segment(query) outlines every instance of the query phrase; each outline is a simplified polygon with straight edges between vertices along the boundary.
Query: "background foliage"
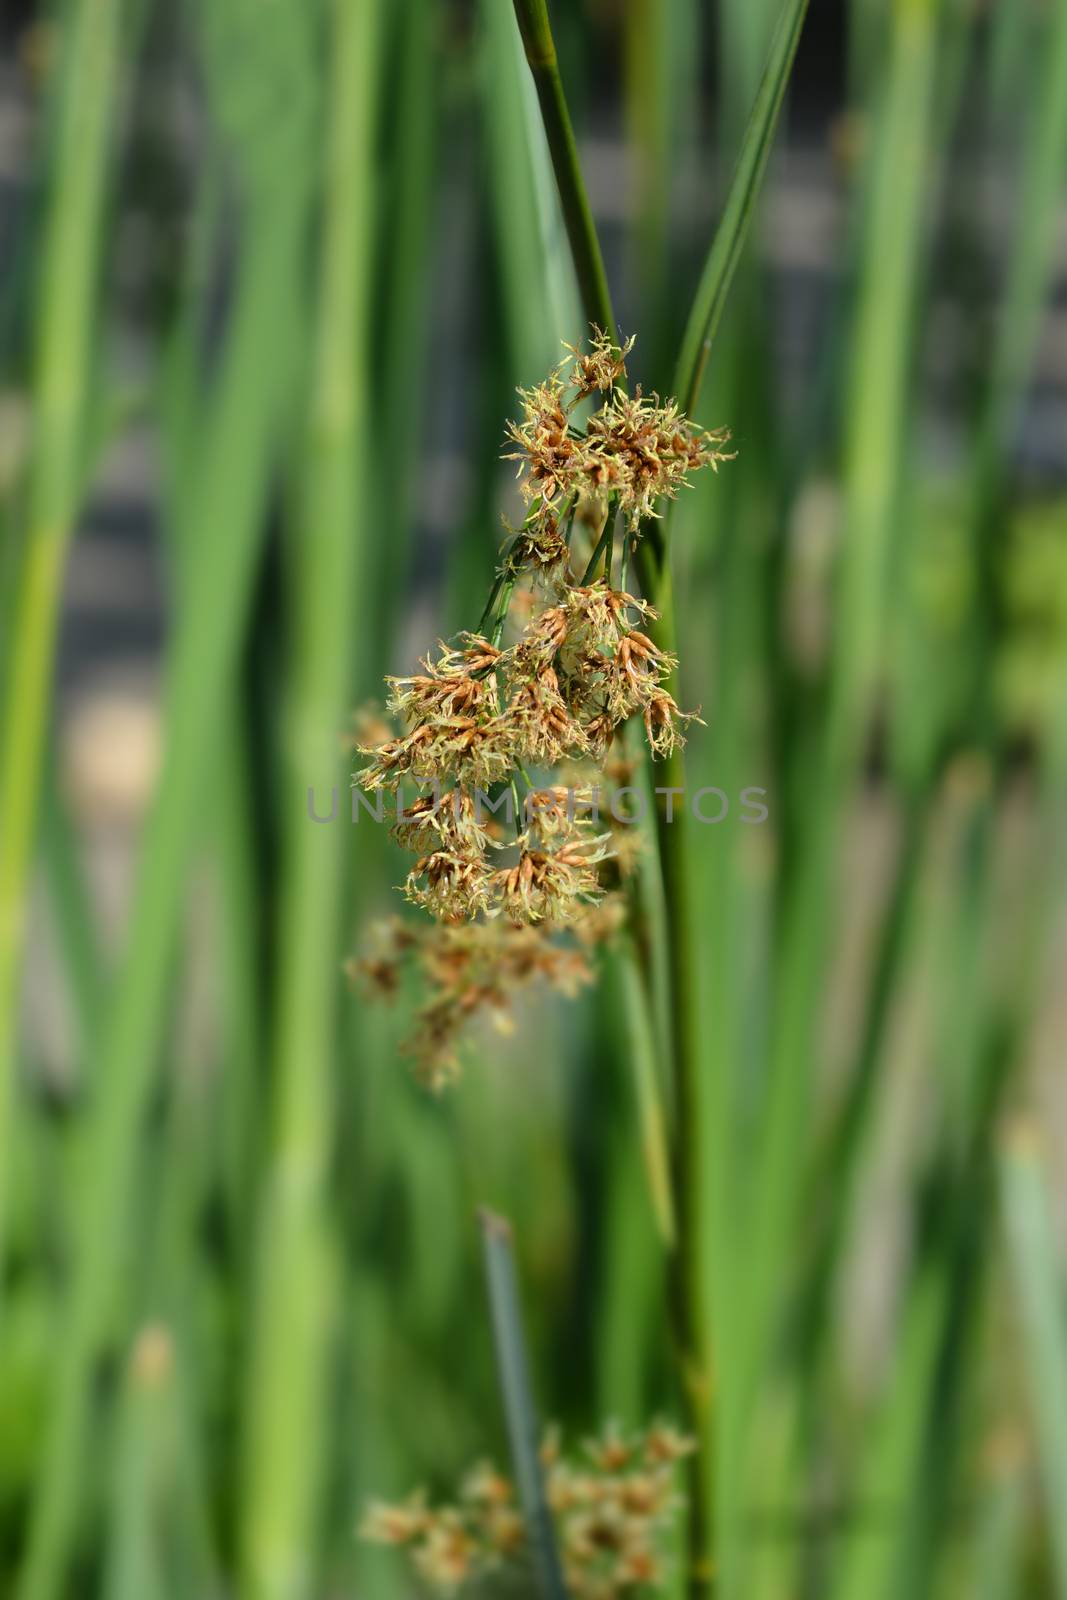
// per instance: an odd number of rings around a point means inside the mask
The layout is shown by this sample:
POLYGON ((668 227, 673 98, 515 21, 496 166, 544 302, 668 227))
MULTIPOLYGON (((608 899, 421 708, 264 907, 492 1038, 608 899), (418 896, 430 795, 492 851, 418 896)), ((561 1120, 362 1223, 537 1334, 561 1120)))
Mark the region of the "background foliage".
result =
MULTIPOLYGON (((413 0, 74 0, 5 17, 0 640, 0 1593, 54 1596, 404 1596, 399 1563, 353 1538, 365 1496, 451 1483, 469 1459, 505 1452, 474 1212, 487 1203, 514 1221, 538 1400, 573 1435, 675 1409, 661 1246, 645 1186, 621 975, 609 962, 595 998, 560 1009, 531 1004, 513 1037, 482 1039, 457 1090, 437 1101, 418 1090, 396 1049, 410 997, 383 1013, 349 994, 341 969, 372 917, 394 909, 399 860, 381 829, 346 825, 350 711, 437 635, 475 621, 513 490, 498 455, 515 384, 536 380, 583 325, 540 123, 509 4, 413 0), (305 794, 337 784, 342 820, 313 827, 305 794)), ((1067 161, 1067 9, 1062 0, 855 0, 813 7, 759 212, 719 327, 699 416, 734 428, 737 462, 684 497, 671 526, 687 699, 708 721, 690 740, 690 785, 767 789, 768 824, 694 828, 703 1216, 710 1265, 721 1593, 746 1599, 1067 1595, 1067 1344, 1062 1303, 1062 1088, 1067 699, 1062 192, 1067 161)), ((645 385, 665 390, 776 19, 774 0, 589 0, 554 10, 561 62, 619 315, 645 385)))

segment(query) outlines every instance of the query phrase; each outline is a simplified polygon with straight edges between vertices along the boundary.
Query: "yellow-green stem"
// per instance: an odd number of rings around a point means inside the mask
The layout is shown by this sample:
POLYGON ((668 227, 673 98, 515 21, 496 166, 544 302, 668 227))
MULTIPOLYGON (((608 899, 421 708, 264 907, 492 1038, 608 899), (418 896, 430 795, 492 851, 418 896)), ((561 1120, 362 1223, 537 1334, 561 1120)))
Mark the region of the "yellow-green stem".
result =
POLYGON ((121 0, 83 0, 73 8, 58 102, 60 115, 46 222, 33 381, 33 429, 28 488, 28 527, 13 611, 14 621, 5 705, 0 716, 0 1264, 4 1238, 4 1175, 9 1169, 18 1012, 18 987, 31 859, 51 687, 55 628, 66 549, 76 511, 91 353, 98 234, 117 93, 121 0))

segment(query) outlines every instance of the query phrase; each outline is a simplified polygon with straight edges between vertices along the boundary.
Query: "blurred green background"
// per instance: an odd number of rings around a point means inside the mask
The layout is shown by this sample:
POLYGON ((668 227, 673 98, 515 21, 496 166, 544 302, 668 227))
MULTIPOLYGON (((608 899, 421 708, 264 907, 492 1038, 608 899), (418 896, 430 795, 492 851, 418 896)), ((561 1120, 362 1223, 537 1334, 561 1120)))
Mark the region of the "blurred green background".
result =
MULTIPOLYGON (((511 1037, 479 1040, 458 1089, 430 1098, 396 1051, 410 997, 383 1011, 349 991, 342 969, 407 868, 381 828, 346 823, 353 710, 442 633, 475 623, 515 487, 498 455, 516 384, 535 381, 584 330, 533 92, 505 0, 74 0, 4 8, 0 92, 0 1593, 21 1599, 411 1596, 401 1562, 354 1537, 366 1496, 449 1486, 472 1458, 505 1454, 474 1213, 488 1203, 514 1221, 539 1404, 572 1436, 676 1410, 660 1244, 645 1186, 619 971, 579 1003, 530 1002, 511 1037), (340 789, 340 821, 316 828, 305 809, 308 786, 340 789)), ((746 1600, 1067 1597, 1067 1332, 1063 1306, 1067 908, 1067 5, 1064 0, 813 0, 760 206, 713 351, 700 420, 732 426, 738 460, 684 497, 672 525, 685 703, 704 707, 689 746, 691 786, 767 789, 768 823, 694 828, 708 1238, 712 1261, 721 1595, 746 1600)), ((638 336, 633 375, 664 392, 779 9, 774 0, 557 0, 552 19, 622 329, 638 336)))

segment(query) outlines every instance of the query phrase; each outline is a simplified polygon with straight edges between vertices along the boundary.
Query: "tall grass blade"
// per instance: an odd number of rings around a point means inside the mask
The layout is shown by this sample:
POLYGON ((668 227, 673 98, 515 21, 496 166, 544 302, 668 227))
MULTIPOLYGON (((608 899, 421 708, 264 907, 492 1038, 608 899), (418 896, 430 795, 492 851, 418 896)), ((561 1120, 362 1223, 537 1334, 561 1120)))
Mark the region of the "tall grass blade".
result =
POLYGON ((1067 1329, 1062 1262, 1055 1241, 1047 1183, 1035 1130, 1020 1126, 1006 1140, 1001 1154, 1000 1173, 1012 1273, 1015 1283, 1045 1499, 1057 1595, 1067 1597, 1067 1329))
MULTIPOLYGON (((1018 1600, 1022 1593, 1024 1548, 1028 1507, 1028 1482, 1023 1460, 1010 1458, 992 1468, 995 1475, 984 1491, 976 1513, 972 1555, 968 1565, 970 1587, 968 1591, 973 1600, 1018 1600)), ((1003 1453, 1014 1455, 1012 1444, 1008 1440, 1003 1453)))
POLYGON ((1067 8, 1058 3, 1050 8, 1042 26, 1040 74, 1029 115, 1012 251, 1004 295, 998 313, 998 326, 983 428, 979 436, 979 449, 988 457, 987 470, 995 470, 1007 446, 1031 368, 1051 275, 1056 265, 1054 251, 1067 159, 1067 8))
POLYGON ((664 1104, 653 1021, 648 994, 634 953, 627 948, 619 955, 618 970, 622 991, 646 1179, 656 1224, 665 1247, 674 1249, 676 1233, 666 1110, 664 1104))
POLYGON ((486 1273, 499 1377, 515 1473, 533 1555, 540 1600, 568 1600, 541 1468, 537 1420, 529 1374, 510 1228, 505 1220, 487 1211, 481 1217, 486 1273))
POLYGON ((110 1343, 123 1284, 142 1119, 164 1036, 170 973, 200 800, 227 703, 219 688, 232 680, 247 607, 280 424, 288 405, 300 323, 298 294, 307 188, 297 180, 265 195, 262 180, 300 143, 301 61, 280 25, 274 39, 292 83, 287 114, 267 138, 257 117, 247 129, 245 229, 232 320, 211 404, 203 418, 186 523, 179 534, 196 545, 172 644, 166 700, 168 737, 160 780, 146 831, 131 916, 127 959, 102 1031, 86 1132, 85 1202, 77 1218, 72 1278, 49 1426, 18 1594, 22 1600, 47 1600, 62 1592, 76 1539, 88 1444, 94 1416, 96 1365, 110 1343), (273 353, 268 372, 262 367, 263 350, 273 353))
POLYGON ((755 1214, 749 1290, 751 1353, 766 1349, 777 1288, 782 1282, 797 1181, 815 1021, 818 1012, 829 928, 834 842, 862 748, 864 722, 879 657, 886 560, 896 522, 898 472, 905 438, 909 338, 927 171, 927 129, 931 112, 936 46, 936 7, 924 0, 898 0, 893 13, 893 44, 885 110, 877 134, 849 383, 850 397, 846 443, 842 564, 835 606, 836 637, 819 750, 805 795, 795 873, 782 913, 766 1123, 752 1197, 755 1214), (881 374, 876 385, 868 380, 873 369, 881 374))
POLYGON ((325 159, 325 205, 307 435, 302 456, 300 512, 289 552, 292 656, 287 691, 277 998, 274 1022, 275 1094, 269 1163, 260 1220, 259 1273, 245 1423, 245 1489, 241 1560, 248 1595, 280 1600, 316 1592, 315 1509, 327 1452, 325 1396, 336 1318, 336 1243, 327 1225, 327 1188, 336 1118, 334 1106, 345 828, 312 824, 305 809, 308 785, 332 787, 339 780, 339 739, 351 692, 353 641, 369 612, 364 492, 372 458, 373 402, 369 379, 369 293, 373 255, 373 153, 384 7, 376 0, 334 0, 329 12, 331 48, 325 159))
POLYGON ((571 339, 580 325, 572 266, 535 91, 524 63, 521 43, 511 14, 493 0, 482 0, 481 15, 484 35, 483 86, 492 209, 508 345, 508 385, 533 382, 558 359, 561 340, 571 339))
POLYGON ((751 113, 721 219, 706 260, 680 347, 672 389, 686 413, 694 414, 710 350, 744 244, 766 168, 807 8, 807 0, 785 0, 772 41, 756 100, 751 113))
POLYGON ((894 1600, 899 1591, 892 1580, 899 1567, 903 1545, 905 1494, 920 1454, 928 1423, 930 1389, 945 1312, 947 1282, 942 1263, 936 1255, 920 1267, 909 1293, 903 1326, 899 1336, 888 1398, 871 1438, 861 1476, 856 1479, 857 1525, 847 1527, 838 1572, 825 1591, 829 1600, 894 1600))
POLYGON ((54 162, 49 187, 38 296, 32 395, 32 440, 28 474, 27 522, 11 610, 13 632, 4 673, 5 704, 0 712, 0 1270, 4 1255, 4 1178, 9 1169, 18 1019, 18 982, 52 674, 53 646, 64 561, 77 507, 90 372, 100 227, 119 90, 123 6, 120 0, 82 0, 71 8, 62 39, 54 162))
POLYGON ((586 319, 617 339, 617 330, 604 261, 580 165, 576 141, 560 75, 559 65, 545 0, 514 0, 516 18, 539 103, 586 319))
POLYGON ((63 961, 73 1007, 80 1057, 88 1058, 95 1046, 104 1006, 106 977, 76 833, 60 787, 53 757, 46 766, 41 795, 42 833, 42 854, 49 883, 58 944, 63 961))

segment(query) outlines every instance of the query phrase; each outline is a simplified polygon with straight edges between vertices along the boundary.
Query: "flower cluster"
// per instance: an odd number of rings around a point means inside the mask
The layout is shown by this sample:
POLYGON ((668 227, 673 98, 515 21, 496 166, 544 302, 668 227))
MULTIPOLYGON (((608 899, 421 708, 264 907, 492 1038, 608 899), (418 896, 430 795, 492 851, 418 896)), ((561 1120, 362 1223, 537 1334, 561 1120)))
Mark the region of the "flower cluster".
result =
MULTIPOLYGON (((555 1436, 542 1449, 548 1502, 554 1519, 565 1579, 574 1600, 634 1600, 657 1593, 664 1580, 662 1547, 681 1502, 674 1485, 674 1465, 692 1450, 692 1440, 661 1424, 629 1439, 612 1427, 586 1444, 578 1461, 563 1459, 555 1436)), ((449 1596, 524 1556, 525 1530, 510 1481, 488 1463, 466 1475, 454 1504, 431 1508, 421 1491, 400 1505, 371 1504, 361 1530, 366 1539, 405 1548, 419 1576, 436 1591, 449 1596)))
MULTIPOLYGON (((407 898, 448 928, 493 922, 530 929, 567 929, 589 944, 606 919, 598 911, 608 886, 632 867, 637 843, 612 824, 602 828, 581 793, 603 792, 623 745, 613 746, 624 724, 641 724, 653 759, 669 757, 696 713, 681 711, 671 689, 678 661, 656 641, 657 612, 627 585, 628 558, 642 524, 697 468, 724 460, 725 429, 709 434, 686 421, 674 403, 625 392, 625 362, 633 341, 619 348, 596 329, 589 348, 568 347, 569 355, 540 386, 521 392, 524 419, 508 428, 529 510, 499 569, 478 630, 441 645, 411 675, 388 678, 387 714, 393 721, 357 743, 366 760, 355 780, 370 793, 391 793, 402 803, 393 837, 416 856, 403 888, 407 898), (586 776, 563 797, 561 770, 577 766, 586 776), (576 410, 595 395, 601 403, 580 427, 576 410)), ((417 1054, 435 1083, 453 1072, 453 1043, 467 1015, 502 1012, 493 983, 443 983, 432 973, 435 998, 422 1013, 417 1054)), ((471 934, 464 961, 494 943, 492 934, 471 934)), ((526 941, 542 963, 552 964, 547 940, 526 941)), ((460 944, 445 940, 440 948, 454 958, 460 944)), ((501 933, 497 951, 519 949, 501 933)), ((499 971, 514 977, 505 957, 499 971)))
POLYGON ((370 759, 357 778, 365 789, 398 792, 405 781, 435 787, 405 806, 394 833, 399 842, 419 854, 405 884, 408 898, 445 920, 501 913, 518 923, 569 922, 600 898, 599 864, 607 858, 609 839, 573 806, 546 819, 543 790, 529 779, 528 768, 550 769, 585 757, 603 762, 620 724, 639 714, 654 755, 669 754, 692 714, 682 713, 666 685, 676 664, 643 630, 655 615, 646 602, 597 580, 567 587, 527 623, 515 645, 503 650, 480 635, 465 635, 460 649, 446 647, 416 675, 390 679, 389 711, 406 726, 402 733, 361 749, 370 759), (500 804, 519 830, 513 838, 497 839, 494 818, 500 804), (520 801, 517 788, 502 802, 491 791, 520 775, 526 792, 520 801), (511 850, 511 860, 493 859, 501 849, 511 850))
POLYGON ((593 980, 587 950, 611 935, 622 915, 618 896, 608 896, 562 938, 550 937, 545 929, 497 919, 450 923, 439 926, 403 923, 396 918, 375 928, 370 950, 349 965, 350 974, 383 999, 392 999, 400 993, 405 969, 416 967, 426 997, 415 1013, 415 1027, 405 1044, 423 1083, 437 1092, 458 1076, 462 1042, 479 1023, 487 1022, 500 1033, 512 1030, 515 1001, 521 993, 541 983, 570 999, 593 980))
POLYGON ((569 355, 542 383, 519 391, 523 407, 522 420, 508 424, 508 440, 517 447, 507 457, 518 461, 524 497, 542 502, 541 515, 548 518, 559 501, 592 493, 615 496, 629 529, 635 532, 642 518, 656 515, 657 501, 674 496, 693 470, 731 458, 723 447, 729 439, 728 430, 702 431, 685 418, 674 400, 662 404, 658 395, 644 396, 639 386, 631 397, 624 390, 625 360, 634 342, 632 338, 619 350, 606 335, 595 328, 588 352, 568 345, 569 355), (607 396, 581 429, 574 424, 575 410, 594 393, 607 396))

